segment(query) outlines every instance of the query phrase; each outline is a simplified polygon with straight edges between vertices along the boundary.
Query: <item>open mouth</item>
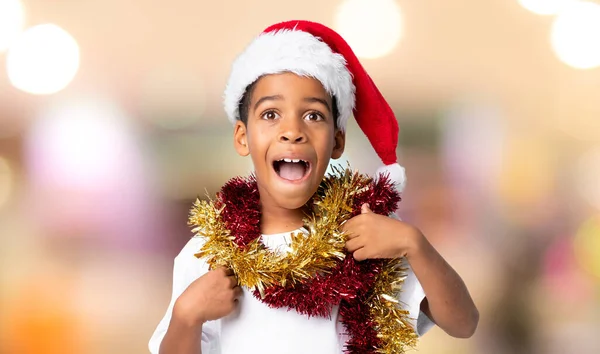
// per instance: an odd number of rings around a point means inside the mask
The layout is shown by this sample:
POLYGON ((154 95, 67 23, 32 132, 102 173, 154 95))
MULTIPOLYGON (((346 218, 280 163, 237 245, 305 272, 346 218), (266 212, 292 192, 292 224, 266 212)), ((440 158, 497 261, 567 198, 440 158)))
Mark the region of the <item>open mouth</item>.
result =
POLYGON ((310 170, 310 163, 307 161, 299 159, 282 158, 273 162, 273 166, 276 173, 282 178, 291 181, 298 181, 303 179, 307 175, 310 170))

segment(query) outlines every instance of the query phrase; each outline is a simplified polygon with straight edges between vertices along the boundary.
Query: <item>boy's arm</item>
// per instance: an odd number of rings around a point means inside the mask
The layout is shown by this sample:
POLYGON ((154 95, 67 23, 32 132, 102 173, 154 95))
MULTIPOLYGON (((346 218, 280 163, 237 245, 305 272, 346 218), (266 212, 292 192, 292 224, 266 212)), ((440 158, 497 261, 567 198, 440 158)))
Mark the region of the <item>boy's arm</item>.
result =
POLYGON ((429 242, 423 234, 415 228, 412 228, 412 235, 409 239, 409 246, 406 255, 412 269, 422 286, 426 296, 421 306, 422 311, 449 335, 461 338, 467 338, 473 335, 477 326, 479 318, 479 313, 463 281, 453 268, 448 264, 429 242))
MULTIPOLYGON (((157 326, 149 341, 149 350, 151 354, 158 354, 165 351, 161 348, 168 331, 169 337, 173 337, 172 323, 174 322, 175 314, 176 310, 175 306, 179 298, 189 285, 208 272, 208 265, 202 260, 198 259, 193 255, 201 248, 203 240, 198 237, 192 237, 186 244, 175 258, 173 264, 173 274, 171 299, 164 315, 157 326)), ((205 340, 212 340, 214 336, 214 329, 210 326, 201 328, 205 331, 205 340)))
POLYGON ((205 261, 195 257, 195 253, 201 248, 204 241, 199 237, 192 237, 174 260, 173 277, 173 286, 171 300, 165 314, 158 325, 149 341, 150 354, 169 353, 200 353, 202 348, 204 352, 210 352, 213 345, 218 347, 219 337, 218 324, 213 320, 220 317, 235 305, 233 299, 241 292, 231 272, 225 269, 217 269, 210 271, 205 261), (219 305, 212 305, 216 300, 219 305), (209 306, 209 310, 204 309, 209 306))
POLYGON ((460 277, 433 247, 419 230, 413 226, 393 218, 374 214, 366 203, 362 208, 361 213, 346 222, 342 227, 348 234, 349 239, 346 243, 346 249, 353 253, 354 258, 359 261, 367 259, 406 257, 426 296, 421 305, 423 312, 448 334, 454 337, 467 338, 473 335, 478 323, 479 315, 476 307, 464 283, 460 277))
POLYGON ((171 321, 168 329, 161 343, 160 347, 159 354, 201 354, 202 352, 201 347, 202 325, 197 326, 186 324, 182 321, 177 320, 175 316, 174 316, 171 321))
POLYGON ((222 267, 210 271, 193 282, 187 288, 176 301, 173 308, 173 314, 166 333, 160 346, 159 354, 197 354, 201 352, 203 329, 203 324, 209 321, 215 321, 231 313, 237 305, 237 300, 242 293, 242 289, 237 284, 237 280, 231 270, 222 267))

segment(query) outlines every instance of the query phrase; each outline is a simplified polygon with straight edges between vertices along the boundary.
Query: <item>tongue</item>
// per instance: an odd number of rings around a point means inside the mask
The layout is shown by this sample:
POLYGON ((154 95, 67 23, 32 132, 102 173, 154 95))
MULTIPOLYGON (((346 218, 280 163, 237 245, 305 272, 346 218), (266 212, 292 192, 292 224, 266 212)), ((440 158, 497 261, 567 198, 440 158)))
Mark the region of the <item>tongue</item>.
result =
POLYGON ((301 179, 304 175, 305 171, 305 167, 302 163, 282 162, 279 167, 279 176, 285 179, 290 180, 297 180, 301 179))

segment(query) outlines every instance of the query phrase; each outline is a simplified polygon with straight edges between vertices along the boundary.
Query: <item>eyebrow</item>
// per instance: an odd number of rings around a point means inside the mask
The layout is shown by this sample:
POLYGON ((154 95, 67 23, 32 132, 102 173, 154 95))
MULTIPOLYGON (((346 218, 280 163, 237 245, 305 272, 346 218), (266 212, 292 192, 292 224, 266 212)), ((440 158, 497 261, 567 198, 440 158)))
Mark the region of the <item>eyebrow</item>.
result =
POLYGON ((330 113, 331 113, 331 109, 327 101, 324 99, 316 97, 308 97, 304 98, 305 103, 306 102, 310 102, 311 103, 316 102, 320 103, 326 107, 329 112, 330 113))
MULTIPOLYGON (((266 96, 262 97, 255 103, 254 107, 254 111, 257 111, 256 110, 260 104, 266 101, 273 101, 284 100, 284 97, 281 95, 274 95, 270 96, 266 96)), ((329 104, 325 99, 317 97, 307 97, 303 99, 303 101, 311 103, 320 103, 325 106, 330 113, 331 113, 331 109, 329 104)))
POLYGON ((254 111, 256 111, 256 110, 260 104, 266 101, 271 101, 284 100, 283 96, 279 95, 275 95, 271 96, 266 96, 262 97, 255 103, 254 107, 254 111))

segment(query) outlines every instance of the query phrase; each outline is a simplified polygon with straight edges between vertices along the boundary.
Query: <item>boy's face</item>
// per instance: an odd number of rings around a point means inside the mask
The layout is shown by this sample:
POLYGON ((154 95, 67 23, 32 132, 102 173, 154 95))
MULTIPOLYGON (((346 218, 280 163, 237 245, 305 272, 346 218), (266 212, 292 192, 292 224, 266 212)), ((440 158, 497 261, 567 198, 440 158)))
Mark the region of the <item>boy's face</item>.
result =
POLYGON ((234 139, 235 148, 241 156, 250 155, 253 162, 262 204, 287 209, 297 209, 302 207, 316 191, 324 175, 331 158, 337 159, 343 154, 345 138, 343 132, 335 129, 332 111, 332 99, 318 80, 289 73, 262 76, 255 84, 248 110, 247 126, 238 120, 235 128, 234 139))

